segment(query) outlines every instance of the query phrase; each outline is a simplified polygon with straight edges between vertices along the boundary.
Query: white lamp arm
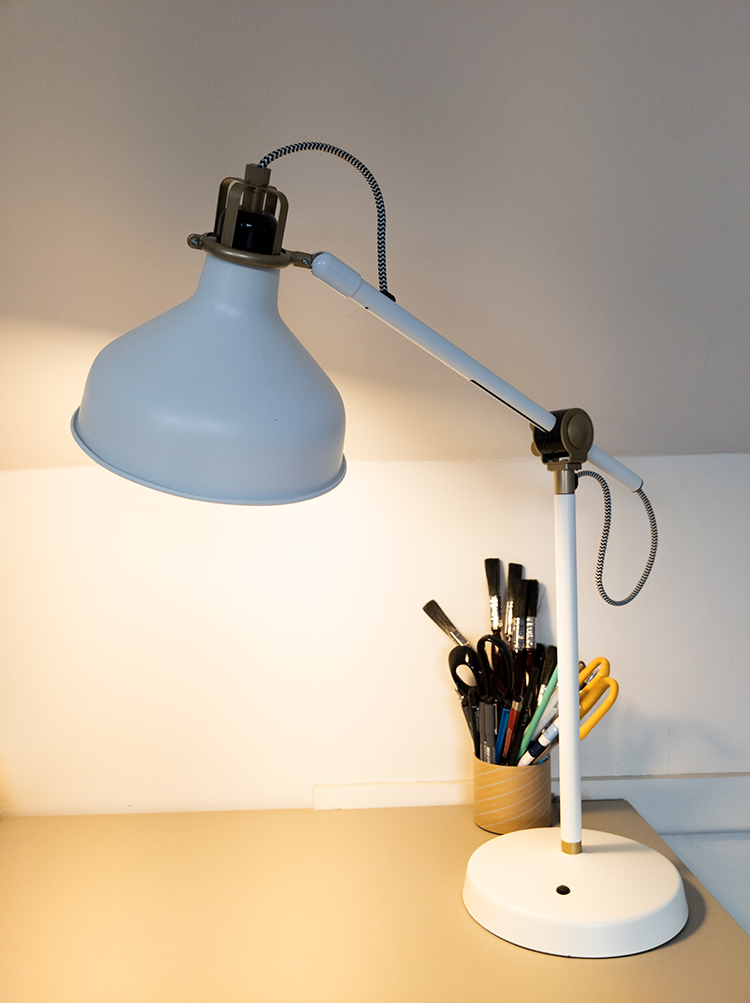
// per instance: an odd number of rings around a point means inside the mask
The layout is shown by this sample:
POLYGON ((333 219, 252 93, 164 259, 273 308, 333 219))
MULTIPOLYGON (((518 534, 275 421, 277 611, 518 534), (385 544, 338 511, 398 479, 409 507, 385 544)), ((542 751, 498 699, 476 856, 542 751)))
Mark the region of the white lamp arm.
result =
MULTIPOLYGON (((513 943, 554 954, 585 957, 611 957, 637 953, 662 944, 682 929, 689 915, 681 878, 674 866, 657 852, 632 841, 582 829, 579 718, 576 532, 574 470, 577 464, 572 455, 550 464, 555 471, 555 565, 557 646, 558 650, 560 827, 555 829, 520 830, 486 842, 471 856, 464 887, 464 902, 470 914, 489 931, 513 943), (573 911, 566 909, 560 898, 569 894, 573 911)), ((536 430, 535 442, 556 427, 556 418, 380 292, 333 255, 323 252, 312 259, 313 274, 344 296, 350 298, 459 374, 528 419, 536 430)), ((632 470, 591 444, 586 459, 631 491, 640 492, 642 481, 632 470)), ((568 441, 574 446, 578 432, 568 441)), ((590 422, 586 438, 590 443, 590 422)))
MULTIPOLYGON (((496 398, 536 426, 549 432, 555 425, 556 417, 488 369, 472 357, 369 284, 353 269, 329 252, 321 252, 313 257, 312 270, 314 275, 342 295, 354 301, 466 379, 496 398)), ((597 447, 591 446, 588 453, 588 461, 631 491, 637 491, 642 485, 642 479, 630 469, 597 447)))

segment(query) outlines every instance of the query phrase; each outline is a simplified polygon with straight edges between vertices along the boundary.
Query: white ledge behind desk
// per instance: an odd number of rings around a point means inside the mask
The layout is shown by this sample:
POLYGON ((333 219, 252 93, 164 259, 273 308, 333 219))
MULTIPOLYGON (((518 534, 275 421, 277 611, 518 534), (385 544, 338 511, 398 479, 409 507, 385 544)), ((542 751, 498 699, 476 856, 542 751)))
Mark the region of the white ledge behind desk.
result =
MULTIPOLYGON (((660 835, 670 834, 719 833, 750 831, 750 774, 643 777, 617 777, 581 778, 584 800, 624 799, 630 802, 660 835)), ((317 785, 314 789, 314 807, 318 810, 339 810, 369 808, 469 804, 472 800, 472 781, 388 784, 317 785)), ((558 784, 553 776, 553 794, 558 784)))

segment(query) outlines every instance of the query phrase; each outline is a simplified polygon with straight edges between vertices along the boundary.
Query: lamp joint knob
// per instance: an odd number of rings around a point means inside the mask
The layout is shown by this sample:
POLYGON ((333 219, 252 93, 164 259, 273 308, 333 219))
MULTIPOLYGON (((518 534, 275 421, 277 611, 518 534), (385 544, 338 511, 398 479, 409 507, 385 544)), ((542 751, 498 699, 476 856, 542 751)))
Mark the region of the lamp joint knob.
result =
POLYGON ((588 452, 594 441, 593 424, 588 414, 580 408, 570 408, 551 412, 556 420, 552 429, 546 430, 532 425, 533 437, 532 452, 541 458, 545 464, 568 462, 582 464, 588 459, 588 452))

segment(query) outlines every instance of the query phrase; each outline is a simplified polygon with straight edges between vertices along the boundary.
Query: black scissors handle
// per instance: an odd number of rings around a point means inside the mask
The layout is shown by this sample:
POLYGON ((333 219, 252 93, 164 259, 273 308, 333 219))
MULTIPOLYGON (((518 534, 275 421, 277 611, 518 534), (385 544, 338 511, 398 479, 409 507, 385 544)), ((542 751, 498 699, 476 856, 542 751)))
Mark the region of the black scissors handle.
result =
POLYGON ((471 645, 462 645, 454 648, 449 655, 449 667, 454 681, 461 695, 466 695, 468 688, 475 688, 480 698, 492 698, 495 694, 488 663, 485 654, 477 652, 471 645), (474 682, 470 684, 458 674, 461 667, 467 667, 473 676, 474 682))
POLYGON ((448 658, 449 669, 454 682, 459 693, 462 697, 467 695, 471 689, 477 689, 477 683, 473 667, 476 657, 474 650, 469 646, 460 645, 453 648, 450 652, 448 658), (458 674, 460 668, 468 668, 473 676, 471 683, 458 674))
POLYGON ((486 667, 486 675, 489 686, 493 694, 502 699, 511 698, 513 690, 515 672, 513 656, 508 645, 499 634, 487 634, 481 637, 477 645, 477 653, 479 658, 486 667), (492 646, 489 655, 486 650, 487 645, 492 646), (499 657, 492 657, 495 652, 499 653, 499 657), (504 667, 499 672, 499 666, 504 667))
POLYGON ((477 664, 477 655, 473 648, 467 645, 461 645, 452 649, 448 658, 450 672, 461 700, 462 709, 473 741, 475 756, 479 756, 480 747, 478 721, 478 709, 480 701, 480 694, 474 669, 477 664), (459 674, 459 670, 468 668, 474 680, 470 683, 459 674))

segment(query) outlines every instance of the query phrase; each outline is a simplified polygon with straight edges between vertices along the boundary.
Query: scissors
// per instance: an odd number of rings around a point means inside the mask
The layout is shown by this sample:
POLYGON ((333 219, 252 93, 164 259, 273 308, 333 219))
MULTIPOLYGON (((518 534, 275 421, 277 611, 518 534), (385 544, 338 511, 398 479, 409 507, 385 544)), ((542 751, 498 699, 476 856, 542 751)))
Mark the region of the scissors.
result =
POLYGON ((513 691, 515 674, 513 657, 507 642, 498 634, 490 633, 482 636, 477 644, 477 654, 481 664, 484 668, 485 678, 490 695, 502 700, 510 698, 513 691), (489 654, 487 650, 488 644, 490 648, 489 654))
POLYGON ((522 695, 525 672, 519 678, 516 660, 507 643, 499 634, 491 633, 481 637, 477 645, 479 657, 488 668, 488 679, 494 690, 497 708, 496 716, 494 757, 490 760, 495 763, 502 762, 514 707, 518 708, 516 691, 520 690, 522 695), (490 648, 489 654, 487 650, 488 644, 490 648))
MULTIPOLYGON (((610 709, 616 700, 619 692, 619 687, 616 681, 609 675, 610 667, 608 660, 604 658, 597 658, 579 672, 579 682, 580 720, 586 719, 580 727, 580 739, 585 738, 610 709)), ((529 746, 528 750, 519 761, 519 765, 528 765, 539 761, 544 758, 559 740, 559 728, 556 720, 529 746)))
POLYGON ((619 689, 618 683, 609 675, 610 665, 606 658, 597 658, 582 670, 579 675, 579 683, 581 687, 579 694, 581 720, 587 718, 580 728, 580 735, 581 739, 585 738, 593 728, 610 709, 618 697, 619 689), (605 697, 602 703, 597 707, 603 697, 605 697))
POLYGON ((480 751, 478 717, 478 709, 480 698, 479 680, 483 679, 482 673, 477 654, 470 645, 458 645, 451 650, 448 657, 449 669, 461 701, 461 705, 474 745, 475 756, 479 757, 480 751), (473 678, 471 683, 459 674, 461 669, 468 668, 473 678))
POLYGON ((461 701, 462 709, 474 743, 475 755, 484 762, 497 763, 497 738, 500 707, 511 684, 509 672, 512 668, 512 659, 507 645, 500 636, 489 634, 481 638, 476 650, 467 644, 454 647, 449 654, 449 668, 461 701), (493 671, 487 649, 490 644, 492 654, 496 649, 500 654, 500 661, 506 667, 503 676, 493 671), (474 680, 470 683, 460 671, 468 668, 474 680))
POLYGON ((497 672, 492 678, 499 699, 503 704, 499 723, 496 747, 497 762, 507 764, 516 738, 527 687, 528 652, 524 651, 512 653, 506 642, 499 635, 489 634, 483 636, 478 643, 479 655, 491 666, 491 661, 486 654, 486 645, 491 644, 500 651, 503 668, 502 678, 497 672))
POLYGON ((470 644, 455 646, 450 652, 448 658, 449 667, 453 680, 460 695, 465 697, 473 689, 478 697, 489 698, 493 693, 489 677, 489 671, 485 657, 479 654, 470 644), (473 679, 469 682, 458 673, 467 667, 473 679))

